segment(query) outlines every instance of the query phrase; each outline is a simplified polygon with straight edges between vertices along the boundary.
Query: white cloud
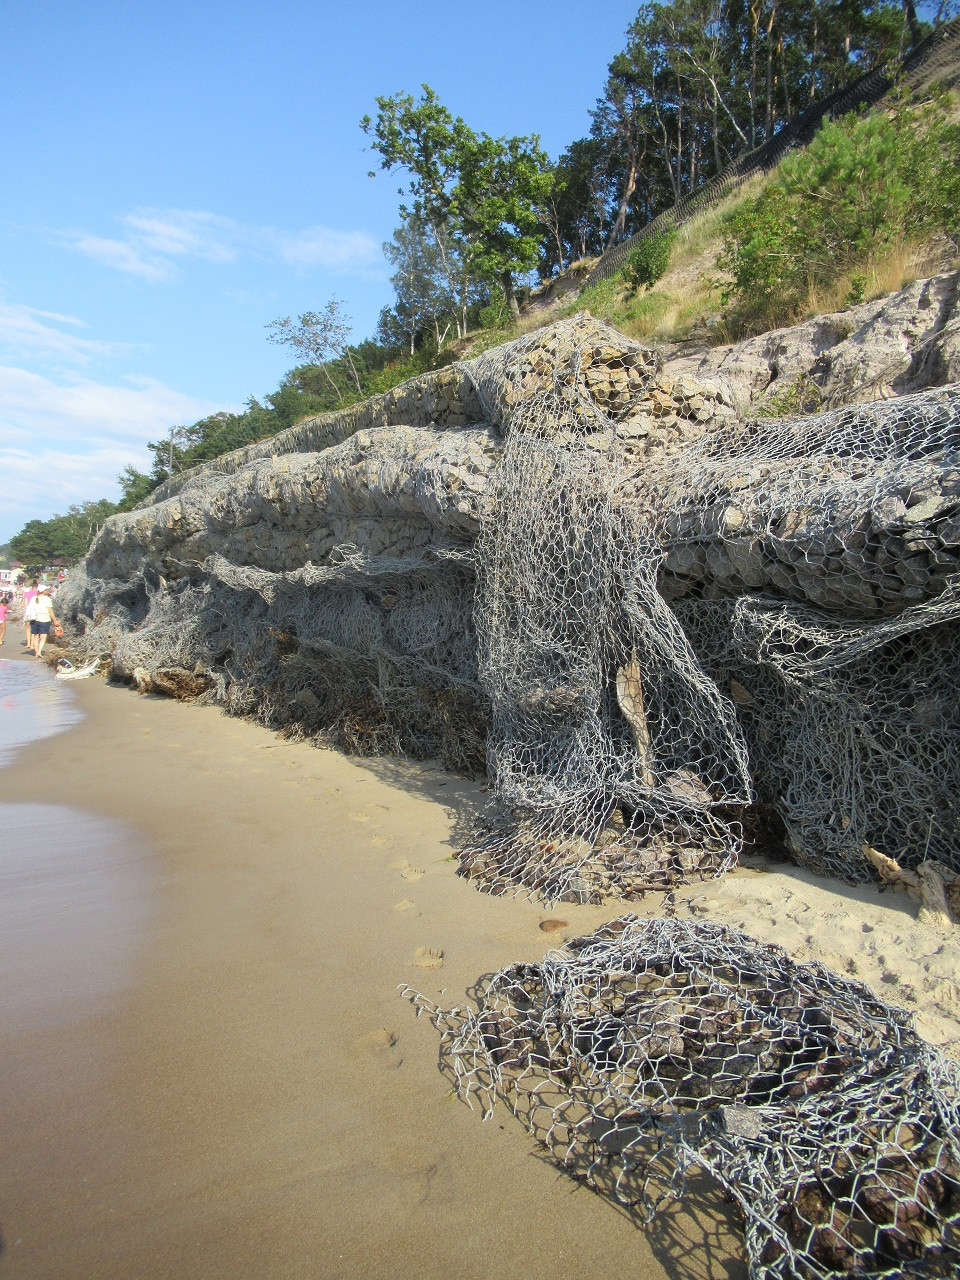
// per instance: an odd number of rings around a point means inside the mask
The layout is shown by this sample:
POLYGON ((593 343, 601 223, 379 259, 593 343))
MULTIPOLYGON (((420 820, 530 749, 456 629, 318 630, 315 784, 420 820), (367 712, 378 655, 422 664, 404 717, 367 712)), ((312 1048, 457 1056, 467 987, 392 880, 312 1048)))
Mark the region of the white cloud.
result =
POLYGON ((380 249, 369 237, 361 233, 336 232, 324 227, 313 227, 299 233, 270 232, 275 250, 282 261, 293 266, 318 266, 347 269, 358 264, 370 265, 381 260, 382 256, 380 249))
POLYGON ((77 501, 118 496, 117 476, 128 462, 145 469, 153 461, 145 448, 147 440, 163 438, 173 424, 191 423, 224 406, 182 394, 150 377, 129 376, 114 384, 76 376, 59 381, 10 365, 0 367, 0 543, 19 530, 29 518, 46 519, 77 501))
POLYGON ((172 425, 190 423, 224 407, 180 393, 152 378, 129 375, 116 385, 78 377, 59 381, 13 366, 0 366, 0 443, 19 445, 27 437, 97 446, 109 441, 128 441, 142 446, 148 438, 166 433, 172 425))
POLYGON ((58 358, 73 364, 87 364, 92 358, 113 355, 127 349, 124 345, 89 339, 72 332, 65 332, 54 325, 82 328, 82 322, 73 317, 16 304, 0 303, 0 347, 8 358, 58 358))
POLYGON ((146 212, 126 216, 123 221, 150 251, 169 256, 194 256, 222 262, 234 261, 237 255, 230 244, 242 236, 243 226, 230 219, 200 211, 174 211, 165 212, 146 212))
POLYGON ((162 281, 172 274, 169 264, 161 258, 147 258, 137 245, 132 242, 86 235, 75 240, 72 246, 82 253, 116 270, 141 277, 152 282, 162 281))
POLYGON ((144 450, 132 454, 129 446, 104 446, 89 452, 73 451, 48 447, 30 451, 8 448, 0 444, 0 542, 5 542, 31 519, 46 519, 63 512, 72 504, 104 497, 116 500, 120 493, 117 477, 129 462, 147 469, 150 459, 144 450))
POLYGON ((244 257, 300 268, 319 267, 346 272, 366 269, 380 263, 380 244, 365 233, 340 231, 319 225, 295 231, 252 225, 205 211, 142 209, 120 219, 125 232, 123 238, 107 238, 86 234, 66 237, 74 249, 114 269, 154 282, 166 280, 177 273, 179 263, 192 259, 227 265, 244 257))

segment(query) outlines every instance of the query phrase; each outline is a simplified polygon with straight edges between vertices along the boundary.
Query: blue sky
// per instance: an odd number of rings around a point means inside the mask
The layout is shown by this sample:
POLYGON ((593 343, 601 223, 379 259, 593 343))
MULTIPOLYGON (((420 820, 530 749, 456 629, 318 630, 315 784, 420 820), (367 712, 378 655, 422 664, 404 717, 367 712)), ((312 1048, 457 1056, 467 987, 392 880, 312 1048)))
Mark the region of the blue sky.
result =
POLYGON ((114 478, 126 462, 146 466, 145 442, 178 425, 271 391, 294 359, 266 341, 265 325, 279 316, 320 308, 333 294, 344 300, 357 339, 370 335, 391 292, 380 247, 397 223, 397 179, 366 176, 374 165, 357 122, 375 109, 374 96, 431 85, 453 111, 491 135, 537 132, 553 157, 588 129, 589 113, 639 4, 634 0, 489 1, 481 5, 273 0, 269 3, 162 0, 6 0, 0 49, 0 145, 5 197, 0 210, 0 543, 34 517, 45 518, 79 500, 119 496, 114 478))

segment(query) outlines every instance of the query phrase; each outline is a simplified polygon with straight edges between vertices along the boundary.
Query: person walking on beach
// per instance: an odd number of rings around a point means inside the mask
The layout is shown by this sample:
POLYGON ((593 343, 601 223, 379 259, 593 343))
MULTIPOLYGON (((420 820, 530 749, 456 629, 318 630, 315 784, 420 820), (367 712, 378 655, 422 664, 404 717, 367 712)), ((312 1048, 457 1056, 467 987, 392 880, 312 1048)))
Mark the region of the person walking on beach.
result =
POLYGON ((9 596, 5 595, 0 598, 0 645, 2 645, 5 637, 6 625, 6 618, 10 600, 9 596))
POLYGON ((37 597, 35 594, 32 598, 25 602, 22 613, 22 617, 25 639, 24 645, 28 648, 32 649, 32 644, 33 634, 32 629, 33 623, 36 617, 37 601, 37 597))
POLYGON ((46 585, 42 585, 34 603, 35 617, 31 624, 32 638, 31 647, 36 657, 40 658, 52 625, 60 630, 60 624, 54 612, 49 590, 46 585))
POLYGON ((31 640, 31 626, 34 614, 33 604, 38 594, 38 584, 35 579, 31 587, 24 589, 22 593, 22 600, 23 610, 22 617, 24 632, 24 647, 32 647, 31 640))

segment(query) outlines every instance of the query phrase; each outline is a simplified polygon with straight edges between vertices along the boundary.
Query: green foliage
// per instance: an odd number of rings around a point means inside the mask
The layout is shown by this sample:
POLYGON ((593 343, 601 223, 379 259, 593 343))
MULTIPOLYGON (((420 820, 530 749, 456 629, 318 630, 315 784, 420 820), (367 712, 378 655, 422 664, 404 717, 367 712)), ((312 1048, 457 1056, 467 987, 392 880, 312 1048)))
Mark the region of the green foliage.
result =
MULTIPOLYGON (((415 354, 417 341, 435 320, 439 330, 440 317, 456 307, 445 278, 445 260, 441 248, 427 223, 413 215, 394 231, 391 241, 382 244, 384 255, 394 268, 391 280, 397 299, 391 315, 394 322, 393 335, 404 342, 411 357, 415 354)), ((381 324, 388 322, 382 317, 381 324)))
POLYGON ((861 272, 857 272, 851 276, 850 287, 845 301, 847 306, 857 306, 864 302, 866 295, 866 290, 869 279, 867 275, 861 272))
MULTIPOLYGON (((242 414, 220 412, 186 427, 175 428, 172 455, 173 471, 175 475, 227 453, 275 435, 307 417, 347 407, 431 369, 440 367, 456 358, 450 350, 438 354, 427 347, 405 357, 402 348, 382 346, 370 340, 349 348, 350 364, 339 360, 297 366, 284 377, 278 389, 260 401, 252 397, 242 414)), ((148 446, 154 457, 153 471, 148 477, 129 466, 119 478, 124 495, 119 510, 129 510, 170 475, 171 447, 169 438, 151 442, 148 446)))
POLYGON ((616 183, 609 163, 610 157, 601 141, 593 137, 573 142, 560 157, 553 171, 553 182, 549 195, 540 203, 540 260, 537 271, 545 279, 576 261, 602 254, 609 227, 608 209, 616 191, 616 183))
POLYGON ((539 210, 549 195, 554 177, 536 136, 493 139, 484 134, 465 133, 461 137, 458 149, 459 180, 452 196, 451 213, 463 228, 468 244, 467 257, 477 277, 484 282, 501 284, 511 311, 515 314, 514 277, 534 269, 539 257, 539 210))
POLYGON ((659 0, 641 5, 622 49, 610 62, 604 88, 592 115, 590 137, 572 144, 557 163, 556 190, 544 210, 540 270, 549 274, 588 252, 596 253, 641 229, 657 213, 719 172, 736 156, 770 139, 780 126, 818 97, 826 96, 898 52, 924 31, 913 31, 899 0, 659 0))
POLYGON ((663 277, 669 265, 671 252, 676 236, 675 231, 670 230, 654 236, 647 236, 640 240, 627 257, 622 273, 633 294, 645 287, 650 287, 663 277))
POLYGON ((386 363, 378 371, 368 373, 365 378, 365 395, 381 394, 412 378, 453 363, 456 358, 455 353, 449 347, 437 354, 430 349, 422 349, 412 356, 398 357, 386 363))
POLYGON ((64 559, 72 563, 84 557, 103 521, 118 510, 117 505, 105 499, 70 506, 65 515, 56 515, 47 521, 31 520, 10 541, 10 549, 15 557, 27 565, 34 567, 44 567, 56 559, 64 559))
POLYGON ((155 486, 155 482, 151 476, 140 471, 131 464, 127 464, 117 478, 121 488, 122 495, 116 510, 124 512, 131 510, 147 497, 155 486))
POLYGON ((401 205, 401 214, 405 219, 415 214, 435 229, 446 224, 451 198, 451 188, 455 185, 458 170, 457 132, 463 121, 455 120, 430 87, 424 83, 419 103, 410 94, 377 97, 378 114, 375 121, 366 115, 361 121, 361 129, 372 138, 372 147, 381 157, 380 168, 389 172, 397 168, 405 170, 409 176, 408 194, 412 199, 412 205, 401 205))
POLYGON ((490 289, 488 301, 480 310, 478 318, 480 327, 484 329, 499 329, 509 322, 509 309, 507 297, 503 289, 496 285, 490 289))
MULTIPOLYGON (((333 357, 347 368, 358 393, 362 391, 359 374, 353 360, 348 340, 351 332, 351 319, 344 314, 342 301, 332 297, 320 312, 307 312, 297 317, 295 324, 289 316, 278 319, 266 326, 270 332, 267 339, 272 343, 289 346, 304 359, 313 362, 323 371, 327 372, 327 362, 333 357)), ((341 402, 343 397, 334 379, 327 373, 330 385, 341 402)))
POLYGON ((399 209, 405 220, 417 220, 431 229, 442 255, 446 245, 465 259, 474 280, 501 284, 515 314, 514 277, 536 267, 540 246, 540 208, 549 195, 554 174, 536 136, 494 138, 471 129, 460 117, 454 118, 430 87, 424 84, 419 102, 410 95, 377 98, 378 118, 363 117, 361 128, 372 138, 372 149, 380 154, 380 168, 390 173, 399 168, 408 174, 407 196, 412 201, 399 209))
MULTIPOLYGON (((893 0, 662 0, 641 5, 622 50, 611 60, 588 138, 576 140, 551 166, 535 135, 495 138, 473 130, 424 85, 420 95, 378 96, 376 118, 361 121, 382 172, 404 172, 400 225, 384 252, 393 269, 395 304, 382 310, 376 341, 350 343, 350 323, 339 300, 269 325, 272 340, 290 347, 304 363, 289 372, 276 390, 237 413, 217 413, 149 444, 154 462, 149 475, 129 465, 120 476, 121 510, 131 509, 169 476, 276 433, 305 417, 352 404, 454 358, 443 346, 452 329, 460 339, 477 322, 484 327, 474 350, 509 336, 518 312, 518 281, 535 268, 545 277, 641 229, 654 214, 722 169, 733 156, 759 143, 814 99, 835 90, 925 34, 911 7, 893 0)), ((773 188, 743 206, 727 225, 726 260, 735 308, 780 319, 816 285, 843 270, 851 275, 851 302, 867 295, 870 256, 894 240, 941 230, 960 239, 960 128, 940 112, 903 108, 898 114, 827 126, 810 150, 786 161, 773 188), (921 124, 929 140, 916 144, 921 124)), ((641 243, 622 278, 604 282, 570 305, 570 311, 586 306, 639 337, 684 319, 683 304, 651 287, 667 267, 670 245, 666 237, 641 243)), ((48 522, 32 521, 24 531, 35 563, 52 554, 70 556, 89 534, 88 503, 48 522)), ((936 21, 951 16, 956 4, 939 6, 936 21)))
POLYGON ((807 374, 803 374, 784 387, 766 395, 757 403, 754 410, 759 418, 777 418, 794 415, 817 413, 823 409, 824 399, 821 389, 807 374))
POLYGON ((826 285, 851 268, 862 278, 877 253, 912 240, 917 242, 937 230, 956 236, 960 226, 960 129, 939 105, 917 107, 901 101, 893 111, 847 118, 824 126, 807 149, 788 156, 778 170, 776 180, 732 212, 726 226, 719 266, 732 277, 727 300, 759 325, 786 322, 813 290, 826 285))
POLYGON ((418 346, 431 345, 438 353, 450 331, 454 326, 458 338, 466 335, 469 311, 479 302, 483 291, 473 277, 462 237, 443 226, 437 231, 417 214, 411 214, 383 246, 384 255, 395 269, 391 279, 396 297, 395 305, 381 313, 378 337, 384 346, 405 346, 409 355, 413 355, 418 346))

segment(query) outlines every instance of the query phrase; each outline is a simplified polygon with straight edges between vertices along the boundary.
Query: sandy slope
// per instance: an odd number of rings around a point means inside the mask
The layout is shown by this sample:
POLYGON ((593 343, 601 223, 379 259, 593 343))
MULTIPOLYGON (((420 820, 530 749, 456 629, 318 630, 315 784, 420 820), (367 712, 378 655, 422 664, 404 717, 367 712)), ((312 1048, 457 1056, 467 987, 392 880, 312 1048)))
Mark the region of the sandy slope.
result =
POLYGON ((804 962, 820 960, 836 972, 859 979, 887 1001, 912 1011, 919 1032, 954 1058, 960 1058, 960 926, 941 933, 917 922, 918 907, 902 893, 846 884, 813 876, 785 863, 750 870, 744 867, 722 881, 688 888, 678 894, 678 911, 731 923, 761 939, 782 945, 793 957, 804 962))

